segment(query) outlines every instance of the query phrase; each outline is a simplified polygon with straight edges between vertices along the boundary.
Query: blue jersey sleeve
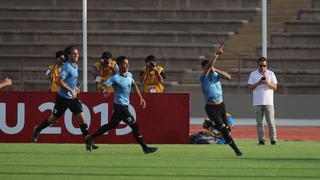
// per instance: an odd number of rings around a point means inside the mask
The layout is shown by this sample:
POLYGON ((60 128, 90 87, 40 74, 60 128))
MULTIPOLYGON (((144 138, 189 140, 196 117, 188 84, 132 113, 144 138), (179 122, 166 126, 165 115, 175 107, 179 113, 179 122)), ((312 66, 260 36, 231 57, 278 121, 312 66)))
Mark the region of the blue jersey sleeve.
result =
POLYGON ((64 79, 68 76, 69 72, 69 70, 67 64, 63 64, 61 68, 61 72, 59 73, 59 77, 63 79, 64 79))
POLYGON ((205 77, 206 76, 204 74, 200 74, 202 75, 199 77, 200 82, 202 82, 207 78, 208 78, 209 81, 219 81, 220 79, 220 75, 216 72, 212 72, 214 73, 209 73, 207 77, 205 77))
POLYGON ((113 85, 114 77, 115 76, 111 76, 108 80, 104 82, 104 86, 108 87, 113 85))
POLYGON ((209 73, 208 77, 210 81, 215 82, 220 81, 220 75, 216 72, 212 73, 209 73))
POLYGON ((232 116, 228 116, 230 117, 227 117, 227 121, 231 126, 232 128, 235 124, 232 116))

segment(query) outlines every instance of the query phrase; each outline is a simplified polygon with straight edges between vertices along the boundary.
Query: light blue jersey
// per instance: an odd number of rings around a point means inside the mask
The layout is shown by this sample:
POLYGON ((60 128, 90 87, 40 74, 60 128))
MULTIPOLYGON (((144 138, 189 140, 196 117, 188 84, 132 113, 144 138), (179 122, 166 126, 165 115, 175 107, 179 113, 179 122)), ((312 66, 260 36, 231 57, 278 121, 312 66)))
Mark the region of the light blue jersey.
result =
MULTIPOLYGON (((78 76, 78 67, 77 64, 74 68, 74 65, 73 67, 70 60, 66 62, 62 65, 61 71, 59 75, 59 77, 63 79, 64 83, 65 83, 74 91, 76 91, 76 88, 78 76)), ((58 95, 65 98, 72 99, 72 95, 68 90, 64 88, 60 88, 59 92, 58 90, 58 95)))
POLYGON ((114 103, 122 105, 129 105, 130 101, 129 98, 131 90, 131 87, 134 82, 134 80, 132 75, 130 72, 126 72, 126 77, 121 76, 119 73, 117 73, 112 76, 105 82, 104 83, 105 87, 106 85, 107 87, 112 85, 115 95, 114 103))
POLYGON ((221 77, 220 76, 217 72, 210 72, 206 78, 204 74, 201 75, 199 79, 200 81, 203 94, 206 101, 206 102, 211 101, 221 101, 223 100, 222 93, 222 89, 220 81, 221 77))

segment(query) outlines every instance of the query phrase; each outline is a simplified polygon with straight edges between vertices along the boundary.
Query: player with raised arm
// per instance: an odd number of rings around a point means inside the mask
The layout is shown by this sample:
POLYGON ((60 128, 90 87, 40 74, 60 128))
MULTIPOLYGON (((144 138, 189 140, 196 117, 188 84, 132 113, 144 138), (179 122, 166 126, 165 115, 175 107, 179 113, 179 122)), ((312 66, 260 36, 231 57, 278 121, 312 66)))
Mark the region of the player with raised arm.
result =
POLYGON ((216 68, 213 66, 219 55, 223 54, 223 46, 221 46, 215 54, 210 60, 204 60, 200 63, 203 68, 203 72, 199 78, 203 94, 206 101, 205 109, 208 116, 211 121, 215 124, 217 129, 221 132, 226 142, 225 143, 231 145, 229 146, 233 149, 237 156, 241 156, 243 155, 235 143, 229 132, 231 129, 228 123, 226 118, 226 114, 225 105, 223 101, 223 94, 221 84, 220 82, 221 78, 228 80, 231 80, 231 76, 226 72, 216 68))

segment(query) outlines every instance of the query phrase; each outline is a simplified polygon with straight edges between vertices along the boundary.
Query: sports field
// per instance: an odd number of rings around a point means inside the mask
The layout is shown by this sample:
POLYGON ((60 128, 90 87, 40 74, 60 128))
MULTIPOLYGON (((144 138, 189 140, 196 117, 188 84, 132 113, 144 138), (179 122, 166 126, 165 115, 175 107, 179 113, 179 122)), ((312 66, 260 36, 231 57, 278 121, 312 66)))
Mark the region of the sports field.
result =
POLYGON ((224 145, 156 145, 160 150, 154 154, 144 155, 139 146, 135 144, 123 145, 101 145, 99 151, 89 152, 85 151, 84 145, 80 144, 34 144, 0 143, 0 180, 37 179, 45 180, 52 179, 66 179, 70 180, 91 179, 135 179, 139 180, 146 179, 197 179, 282 179, 320 179, 320 141, 279 141, 277 145, 272 146, 268 143, 264 146, 260 146, 256 145, 256 141, 246 140, 238 140, 238 143, 245 155, 244 157, 236 157, 228 146, 224 145))

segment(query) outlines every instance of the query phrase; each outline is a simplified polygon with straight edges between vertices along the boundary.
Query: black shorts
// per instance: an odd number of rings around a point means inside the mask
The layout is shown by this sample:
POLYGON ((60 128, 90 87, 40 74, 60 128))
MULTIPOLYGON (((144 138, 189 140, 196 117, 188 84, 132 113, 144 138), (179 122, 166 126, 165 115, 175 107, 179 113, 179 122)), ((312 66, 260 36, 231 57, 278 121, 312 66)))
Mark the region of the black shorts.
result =
POLYGON ((214 122, 215 124, 215 128, 219 130, 222 126, 226 125, 227 120, 226 116, 225 105, 223 102, 217 105, 206 104, 205 107, 206 112, 210 120, 214 122))
POLYGON ((122 121, 129 125, 131 125, 135 123, 136 121, 132 114, 129 111, 129 109, 127 105, 123 105, 115 104, 114 103, 112 116, 110 122, 110 123, 117 124, 119 124, 121 120, 122 121))
POLYGON ((78 114, 82 112, 83 112, 82 104, 80 100, 78 98, 74 99, 70 99, 64 98, 58 95, 56 95, 56 100, 55 105, 53 111, 53 116, 57 118, 60 118, 67 109, 69 108, 72 113, 73 111, 73 114, 78 114))

